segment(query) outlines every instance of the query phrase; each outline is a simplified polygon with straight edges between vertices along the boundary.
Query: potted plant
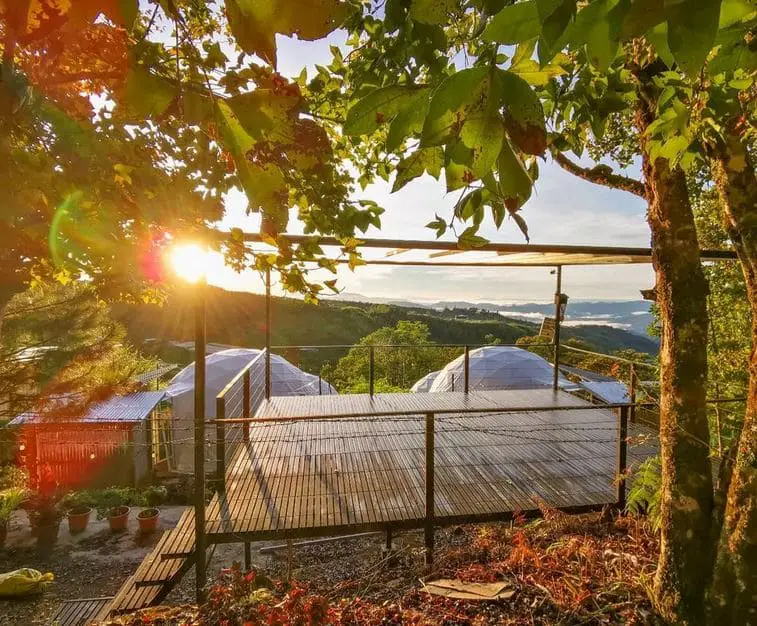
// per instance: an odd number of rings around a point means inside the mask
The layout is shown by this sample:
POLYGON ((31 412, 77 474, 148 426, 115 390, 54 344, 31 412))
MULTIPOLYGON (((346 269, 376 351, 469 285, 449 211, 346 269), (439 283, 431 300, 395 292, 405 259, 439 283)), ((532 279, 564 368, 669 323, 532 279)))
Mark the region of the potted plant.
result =
POLYGON ((67 512, 67 517, 70 534, 75 534, 83 532, 86 528, 88 524, 92 510, 90 499, 88 494, 82 491, 69 494, 64 498, 64 502, 67 512))
POLYGON ((119 505, 108 509, 106 516, 108 520, 111 531, 118 532, 125 530, 127 528, 128 518, 130 511, 130 507, 125 505, 119 505))
POLYGON ((57 481, 49 466, 44 466, 37 484, 37 490, 24 502, 28 514, 33 535, 37 537, 37 546, 42 549, 50 549, 57 539, 60 524, 62 517, 61 503, 62 495, 57 481))
POLYGON ((147 507, 142 510, 137 517, 141 534, 148 534, 156 530, 159 519, 160 512, 157 507, 164 502, 167 496, 167 491, 165 487, 159 486, 150 486, 144 491, 143 496, 144 503, 147 507))
POLYGON ((14 487, 0 491, 0 548, 3 547, 6 539, 9 521, 12 513, 23 501, 25 497, 25 493, 23 489, 18 487, 14 487))

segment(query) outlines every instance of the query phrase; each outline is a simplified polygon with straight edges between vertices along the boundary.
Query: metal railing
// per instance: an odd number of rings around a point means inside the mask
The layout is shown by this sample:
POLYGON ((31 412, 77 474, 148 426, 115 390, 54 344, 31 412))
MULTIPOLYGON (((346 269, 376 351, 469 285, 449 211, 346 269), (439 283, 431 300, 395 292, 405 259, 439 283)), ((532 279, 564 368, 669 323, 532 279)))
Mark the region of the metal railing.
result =
POLYGON ((515 347, 526 349, 532 347, 554 347, 553 342, 546 342, 523 345, 512 343, 505 344, 477 343, 449 343, 441 344, 437 343, 417 344, 344 344, 322 345, 273 345, 270 350, 302 350, 306 351, 325 350, 341 350, 362 349, 368 351, 368 382, 369 392, 371 396, 375 395, 375 355, 377 349, 426 349, 430 348, 443 349, 462 349, 464 359, 463 390, 466 394, 469 390, 470 378, 469 372, 470 368, 469 355, 470 349, 485 347, 515 347))
POLYGON ((216 397, 216 419, 211 422, 215 424, 216 430, 216 478, 219 491, 225 491, 225 477, 227 464, 237 450, 240 440, 249 443, 249 422, 246 422, 241 434, 237 430, 232 438, 227 438, 226 427, 228 418, 240 417, 245 420, 250 419, 265 397, 266 391, 266 371, 267 355, 265 349, 237 373, 234 377, 216 397))
MULTIPOLYGON (((609 504, 622 511, 626 506, 630 403, 608 405, 581 405, 517 407, 504 408, 495 406, 471 408, 457 407, 420 413, 416 411, 393 411, 381 417, 394 417, 399 420, 423 416, 424 452, 424 516, 415 527, 421 526, 424 531, 425 554, 427 563, 433 561, 434 539, 434 529, 438 524, 447 522, 460 523, 480 521, 489 514, 464 514, 437 518, 435 481, 437 465, 436 433, 437 418, 449 419, 459 415, 461 418, 487 414, 501 414, 529 412, 556 411, 616 410, 616 424, 603 426, 598 429, 615 431, 611 440, 615 441, 614 460, 611 480, 614 490, 611 500, 599 503, 578 503, 564 508, 569 511, 597 510, 609 504)), ((252 423, 255 428, 264 428, 278 423, 314 420, 335 421, 367 421, 376 416, 357 413, 312 417, 296 416, 244 418, 227 418, 223 421, 230 426, 245 427, 252 423)), ((537 426, 514 436, 528 439, 541 429, 537 426)), ((346 436, 337 428, 335 434, 325 437, 342 441, 346 436)), ((460 425, 454 430, 477 432, 475 426, 460 425)), ((555 431, 555 426, 542 426, 542 430, 555 431)), ((572 431, 570 421, 564 431, 569 435, 572 431)), ((551 441, 555 433, 549 432, 545 440, 551 441)), ((297 440, 312 445, 313 439, 297 440)), ((377 522, 377 525, 389 527, 391 523, 377 522)), ((524 514, 539 514, 537 508, 524 514)), ((283 442, 277 439, 278 443, 291 443, 289 439, 283 442)), ((497 513, 499 519, 507 511, 497 513)), ((590 430, 598 430, 597 427, 586 427, 590 430)), ((252 441, 261 442, 255 436, 252 441)), ((363 433, 359 437, 371 436, 363 433)), ((554 439, 556 444, 563 440, 554 439)))

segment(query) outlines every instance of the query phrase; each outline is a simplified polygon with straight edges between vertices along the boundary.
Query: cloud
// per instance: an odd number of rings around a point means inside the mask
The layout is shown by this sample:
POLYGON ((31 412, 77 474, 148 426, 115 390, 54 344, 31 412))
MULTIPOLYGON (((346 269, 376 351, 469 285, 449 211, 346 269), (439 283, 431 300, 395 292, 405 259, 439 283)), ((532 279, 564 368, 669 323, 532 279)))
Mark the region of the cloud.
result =
MULTIPOLYGON (((650 241, 643 200, 628 193, 609 189, 580 180, 550 162, 541 162, 540 175, 531 198, 522 209, 532 243, 547 244, 581 244, 649 247, 650 241)), ((555 286, 549 268, 396 268, 372 266, 359 268, 353 273, 343 266, 338 270, 339 286, 347 291, 370 296, 428 301, 443 299, 504 302, 521 301, 551 301, 555 286)), ((357 198, 372 199, 385 208, 380 231, 372 227, 365 236, 401 239, 433 239, 435 234, 424 226, 437 214, 448 220, 460 193, 447 194, 443 182, 426 175, 411 182, 397 193, 391 194, 391 182, 378 181, 357 194, 357 198)), ((635 266, 565 267, 563 273, 564 290, 574 299, 639 299, 639 291, 655 284, 650 265, 635 266)), ((319 42, 300 42, 293 38, 278 37, 279 70, 286 75, 296 75, 305 64, 311 76, 316 64, 328 64, 330 57, 329 45, 344 46, 345 34, 338 32, 319 42)), ((246 198, 236 189, 225 196, 226 216, 219 226, 226 228, 236 226, 255 232, 259 225, 259 215, 246 215, 246 198)), ((262 283, 255 272, 236 275, 228 269, 220 268, 215 282, 227 288, 262 291, 262 283)), ((508 218, 498 231, 488 217, 481 227, 481 235, 498 242, 526 243, 517 226, 508 218)), ((294 233, 303 232, 292 211, 289 230, 294 233)), ((638 165, 625 174, 639 176, 638 165)))

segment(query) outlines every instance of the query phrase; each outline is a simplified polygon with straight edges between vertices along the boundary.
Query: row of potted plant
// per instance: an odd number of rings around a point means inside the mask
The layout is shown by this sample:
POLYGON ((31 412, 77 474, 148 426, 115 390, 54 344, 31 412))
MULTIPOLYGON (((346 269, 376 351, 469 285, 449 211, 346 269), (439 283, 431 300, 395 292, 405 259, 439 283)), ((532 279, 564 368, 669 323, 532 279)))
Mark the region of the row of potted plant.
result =
POLYGON ((111 488, 95 491, 79 491, 68 494, 63 498, 63 507, 67 512, 68 525, 71 533, 83 532, 87 526, 93 510, 97 511, 97 516, 107 518, 112 531, 117 532, 126 529, 131 506, 139 506, 144 507, 137 516, 140 531, 145 534, 153 532, 157 528, 160 512, 157 507, 165 501, 167 491, 162 486, 150 486, 143 490, 127 488, 111 488))
POLYGON ((69 530, 72 534, 84 532, 94 510, 99 518, 107 518, 112 531, 117 532, 127 529, 129 513, 132 506, 144 507, 137 517, 141 534, 152 533, 157 527, 160 513, 157 507, 166 500, 166 490, 162 486, 150 486, 143 490, 113 487, 100 490, 75 491, 64 494, 52 478, 44 475, 39 480, 38 489, 32 492, 20 487, 11 487, 0 491, 0 548, 4 544, 7 533, 8 522, 14 509, 24 509, 27 513, 32 533, 41 548, 51 547, 55 543, 63 516, 67 518, 69 530))

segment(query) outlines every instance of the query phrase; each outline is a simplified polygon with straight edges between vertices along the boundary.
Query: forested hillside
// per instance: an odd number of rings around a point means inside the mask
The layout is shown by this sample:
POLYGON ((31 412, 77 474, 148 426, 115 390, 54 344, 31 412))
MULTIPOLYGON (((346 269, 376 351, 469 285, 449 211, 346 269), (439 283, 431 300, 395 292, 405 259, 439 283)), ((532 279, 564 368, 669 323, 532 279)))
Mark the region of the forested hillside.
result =
MULTIPOLYGON (((439 343, 484 343, 498 338, 502 343, 513 343, 520 337, 538 334, 538 324, 505 318, 495 313, 478 312, 474 309, 435 311, 422 308, 410 308, 383 304, 353 303, 323 300, 318 306, 307 304, 298 299, 274 297, 272 301, 272 345, 317 345, 354 344, 363 337, 381 327, 395 325, 399 320, 422 321, 428 326, 433 341, 439 343)), ((265 298, 261 295, 210 288, 208 296, 207 323, 208 341, 239 346, 263 346, 264 340, 265 298)), ((193 339, 193 312, 190 293, 174 292, 161 307, 153 304, 119 304, 114 306, 113 315, 127 327, 130 338, 139 344, 148 339, 187 341, 193 339)), ((654 354, 657 348, 653 341, 635 334, 605 326, 586 326, 564 329, 564 338, 574 337, 582 340, 600 352, 611 352, 625 347, 654 354)), ((347 350, 320 350, 286 355, 310 369, 339 359, 347 350)))

